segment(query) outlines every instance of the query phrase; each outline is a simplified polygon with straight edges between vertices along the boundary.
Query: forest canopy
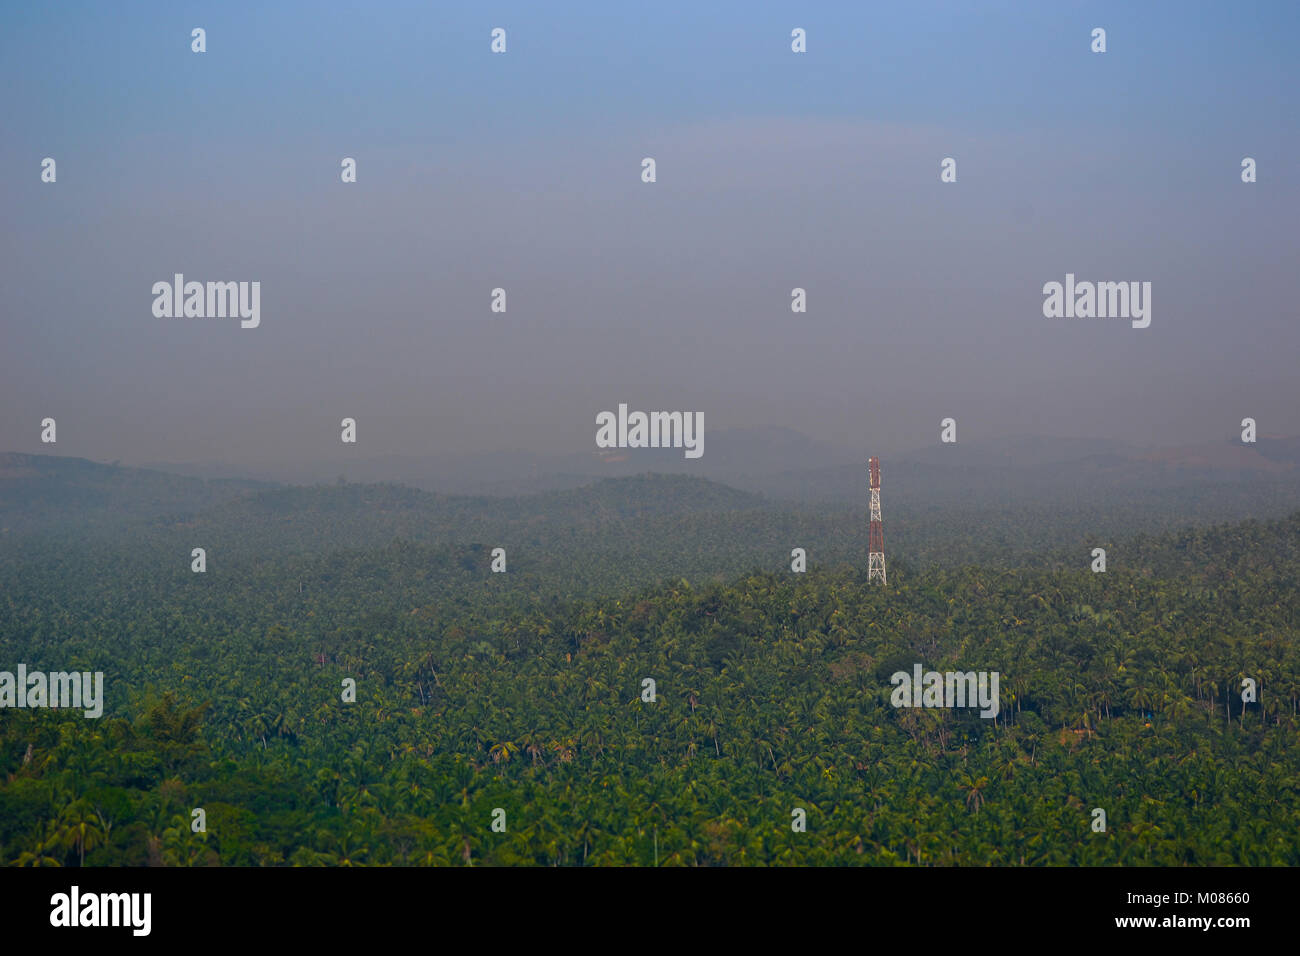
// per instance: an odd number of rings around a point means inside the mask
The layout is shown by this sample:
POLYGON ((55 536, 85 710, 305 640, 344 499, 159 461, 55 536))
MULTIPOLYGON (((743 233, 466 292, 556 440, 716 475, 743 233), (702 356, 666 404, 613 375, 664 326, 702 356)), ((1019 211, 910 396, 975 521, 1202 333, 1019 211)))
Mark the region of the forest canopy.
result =
POLYGON ((867 582, 864 562, 827 561, 811 546, 807 573, 790 572, 789 546, 802 544, 800 514, 676 478, 643 480, 641 513, 628 514, 615 489, 553 495, 552 509, 516 504, 506 574, 489 571, 497 536, 458 532, 344 547, 338 529, 362 524, 409 493, 389 486, 278 490, 237 497, 198 517, 149 518, 116 536, 47 535, 0 551, 0 667, 104 672, 103 718, 56 710, 0 710, 0 861, 12 866, 147 865, 1287 864, 1300 862, 1297 616, 1300 516, 1115 539, 1106 573, 1090 572, 1085 548, 1071 564, 1058 548, 1018 567, 958 565, 891 557, 889 587, 867 582), (894 708, 889 675, 912 669, 999 672, 1001 709, 992 721, 971 710, 894 708), (258 552, 284 508, 300 531, 339 546, 258 552), (205 574, 192 572, 186 521, 213 531, 205 574), (740 515, 767 533, 730 539, 719 530, 740 515), (1242 701, 1245 678, 1259 689, 1255 702, 1242 701), (791 828, 796 810, 806 815, 806 833, 791 828), (343 702, 345 680, 355 681, 355 702, 343 702))

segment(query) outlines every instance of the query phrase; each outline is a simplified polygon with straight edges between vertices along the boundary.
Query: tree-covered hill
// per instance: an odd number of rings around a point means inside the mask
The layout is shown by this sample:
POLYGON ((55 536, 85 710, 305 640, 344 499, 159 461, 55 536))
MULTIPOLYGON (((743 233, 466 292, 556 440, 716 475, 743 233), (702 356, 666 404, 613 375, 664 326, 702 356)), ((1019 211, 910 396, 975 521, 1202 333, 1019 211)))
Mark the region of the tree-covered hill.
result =
POLYGON ((9 864, 376 864, 1065 863, 1300 863, 1300 651, 1300 514, 1287 519, 1144 540, 1108 571, 921 567, 895 561, 888 589, 869 584, 855 566, 739 574, 722 583, 680 582, 584 600, 505 594, 514 571, 492 576, 479 552, 453 545, 440 554, 410 543, 245 567, 243 573, 143 575, 123 566, 0 564, 0 659, 38 669, 104 670, 107 702, 99 721, 58 711, 0 710, 0 859, 9 864), (889 675, 915 666, 1000 673, 1000 713, 992 720, 968 710, 894 708, 889 675), (192 809, 205 809, 207 833, 190 832, 192 809), (1242 679, 1256 681, 1258 702, 1242 702, 1242 679), (807 833, 790 830, 795 808, 807 811, 807 833), (356 703, 341 701, 344 679, 356 680, 356 703), (496 808, 506 811, 506 832, 489 827, 496 808), (656 701, 643 701, 644 680, 655 680, 656 701), (1106 832, 1093 831, 1097 809, 1106 811, 1106 832))
MULTIPOLYGON (((686 577, 692 580, 726 579, 750 570, 788 568, 792 548, 804 548, 811 562, 826 566, 866 562, 865 504, 787 502, 686 475, 649 474, 600 480, 582 487, 515 497, 441 495, 397 485, 262 486, 247 482, 217 482, 42 456, 7 456, 17 463, 0 475, 0 550, 39 563, 48 555, 61 562, 80 552, 89 561, 131 564, 144 576, 164 574, 169 563, 187 566, 192 548, 203 547, 220 567, 385 547, 397 540, 436 550, 503 547, 516 570, 532 573, 539 593, 576 596, 617 593, 622 588, 686 577)), ((1026 484, 1017 487, 1009 474, 992 483, 987 474, 967 488, 949 476, 927 496, 910 483, 895 480, 885 502, 886 551, 916 566, 980 564, 1008 568, 1041 564, 1052 554, 1084 567, 1094 546, 1114 550, 1135 534, 1205 526, 1215 521, 1276 518, 1300 508, 1300 481, 1193 482, 1172 487, 1026 484)))
POLYGON ((58 532, 93 533, 100 530, 115 531, 131 520, 178 513, 192 513, 272 486, 268 483, 239 479, 202 480, 149 470, 92 462, 85 459, 0 452, 0 547, 28 535, 58 532))

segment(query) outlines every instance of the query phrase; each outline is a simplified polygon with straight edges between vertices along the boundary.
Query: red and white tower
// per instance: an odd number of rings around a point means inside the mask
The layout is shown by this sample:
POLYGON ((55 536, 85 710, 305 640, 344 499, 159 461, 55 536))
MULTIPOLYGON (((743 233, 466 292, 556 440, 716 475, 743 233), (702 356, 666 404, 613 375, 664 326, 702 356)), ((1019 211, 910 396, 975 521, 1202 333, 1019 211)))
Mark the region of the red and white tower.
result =
POLYGON ((880 505, 880 470, 878 458, 872 456, 869 460, 869 486, 870 494, 868 582, 879 578, 882 585, 887 584, 885 558, 883 548, 883 534, 880 505))

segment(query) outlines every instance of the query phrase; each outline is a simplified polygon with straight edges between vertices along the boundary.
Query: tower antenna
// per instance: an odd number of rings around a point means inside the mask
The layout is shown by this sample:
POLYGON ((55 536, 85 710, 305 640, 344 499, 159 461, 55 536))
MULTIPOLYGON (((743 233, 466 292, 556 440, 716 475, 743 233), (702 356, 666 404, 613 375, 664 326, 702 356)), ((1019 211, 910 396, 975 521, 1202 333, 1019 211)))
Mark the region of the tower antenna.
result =
POLYGON ((869 462, 869 487, 870 493, 868 581, 879 579, 883 586, 887 584, 885 558, 883 547, 883 534, 880 505, 880 469, 878 457, 870 457, 869 462))

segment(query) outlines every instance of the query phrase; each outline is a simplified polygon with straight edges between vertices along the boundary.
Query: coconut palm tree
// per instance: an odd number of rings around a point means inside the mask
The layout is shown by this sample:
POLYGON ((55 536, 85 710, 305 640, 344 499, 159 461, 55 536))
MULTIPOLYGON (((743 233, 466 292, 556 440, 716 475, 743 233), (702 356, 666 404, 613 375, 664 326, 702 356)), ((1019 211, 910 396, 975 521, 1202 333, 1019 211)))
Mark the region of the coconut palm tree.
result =
POLYGON ((84 866, 85 852, 99 845, 104 835, 99 819, 87 800, 82 799, 74 802, 64 809, 59 820, 62 829, 61 840, 64 846, 77 849, 79 858, 79 866, 84 866))

